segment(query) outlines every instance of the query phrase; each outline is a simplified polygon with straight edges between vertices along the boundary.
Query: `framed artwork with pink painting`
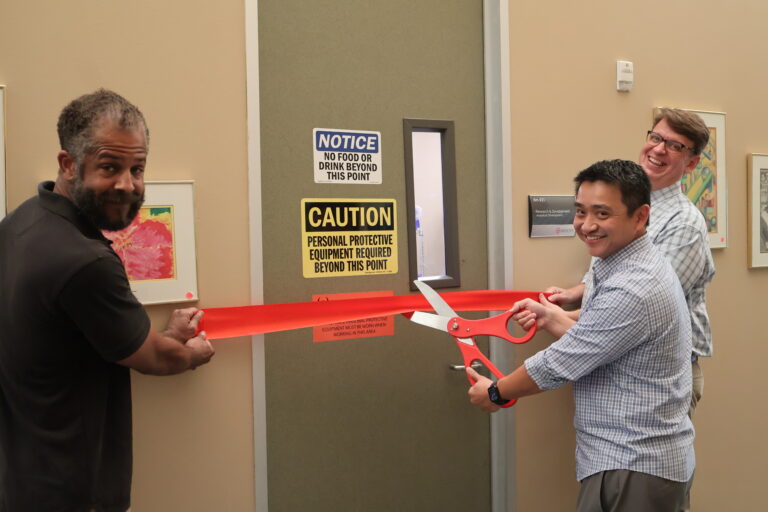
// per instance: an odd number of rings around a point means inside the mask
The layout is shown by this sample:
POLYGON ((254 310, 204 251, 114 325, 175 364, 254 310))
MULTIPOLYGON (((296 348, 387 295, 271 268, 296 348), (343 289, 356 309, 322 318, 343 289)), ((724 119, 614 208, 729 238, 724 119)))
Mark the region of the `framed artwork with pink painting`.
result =
POLYGON ((194 301, 198 300, 194 219, 193 181, 156 181, 145 183, 145 201, 137 216, 129 226, 119 231, 103 232, 106 237, 112 241, 112 247, 124 263, 132 290, 141 303, 145 305, 194 301))

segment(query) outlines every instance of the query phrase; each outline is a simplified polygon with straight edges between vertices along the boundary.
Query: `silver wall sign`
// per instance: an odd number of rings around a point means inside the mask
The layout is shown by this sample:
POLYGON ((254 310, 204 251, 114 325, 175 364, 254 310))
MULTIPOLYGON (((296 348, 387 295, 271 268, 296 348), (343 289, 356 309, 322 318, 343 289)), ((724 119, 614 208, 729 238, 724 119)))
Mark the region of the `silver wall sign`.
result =
POLYGON ((575 236, 573 221, 575 213, 574 196, 557 196, 529 195, 529 237, 570 237, 575 236))

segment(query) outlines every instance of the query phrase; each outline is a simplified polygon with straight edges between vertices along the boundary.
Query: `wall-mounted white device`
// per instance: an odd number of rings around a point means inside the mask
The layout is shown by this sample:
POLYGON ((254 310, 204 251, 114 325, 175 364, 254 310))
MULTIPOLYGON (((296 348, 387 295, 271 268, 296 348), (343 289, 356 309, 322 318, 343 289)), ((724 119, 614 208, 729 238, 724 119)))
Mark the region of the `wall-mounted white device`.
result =
POLYGON ((634 75, 633 70, 633 63, 630 61, 622 61, 620 60, 616 62, 616 85, 617 91, 629 92, 632 88, 634 75))

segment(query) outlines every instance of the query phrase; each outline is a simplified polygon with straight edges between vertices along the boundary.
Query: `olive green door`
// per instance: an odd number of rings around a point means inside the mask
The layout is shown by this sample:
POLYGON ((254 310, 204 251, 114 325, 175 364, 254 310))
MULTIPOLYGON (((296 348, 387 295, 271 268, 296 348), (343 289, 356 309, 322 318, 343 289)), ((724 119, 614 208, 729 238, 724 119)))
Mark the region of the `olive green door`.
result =
MULTIPOLYGON (((488 287, 483 46, 483 3, 478 0, 323 0, 258 0, 258 20, 264 303, 311 301, 313 295, 373 291, 409 294, 407 216, 403 140, 403 118, 454 121, 461 287, 448 291, 483 289, 488 287), (373 275, 305 278, 302 269, 301 202, 315 198, 396 200, 398 272, 373 275), (381 184, 316 183, 313 171, 313 130, 319 128, 381 132, 381 184)), ((491 508, 489 417, 471 408, 466 397, 467 383, 463 373, 450 370, 448 364, 460 364, 459 352, 449 335, 415 325, 401 317, 395 318, 394 335, 314 343, 311 328, 266 335, 265 350, 267 476, 269 512, 320 511, 485 511, 491 508)))

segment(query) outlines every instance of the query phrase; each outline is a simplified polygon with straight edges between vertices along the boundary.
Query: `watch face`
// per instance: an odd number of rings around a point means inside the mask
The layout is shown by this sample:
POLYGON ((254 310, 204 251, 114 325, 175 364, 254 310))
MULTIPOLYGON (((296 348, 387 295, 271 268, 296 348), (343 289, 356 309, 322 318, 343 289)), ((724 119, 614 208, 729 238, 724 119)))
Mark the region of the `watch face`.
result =
POLYGON ((502 399, 498 390, 496 383, 494 383, 488 388, 488 392, 490 401, 498 405, 505 405, 509 400, 502 399))

